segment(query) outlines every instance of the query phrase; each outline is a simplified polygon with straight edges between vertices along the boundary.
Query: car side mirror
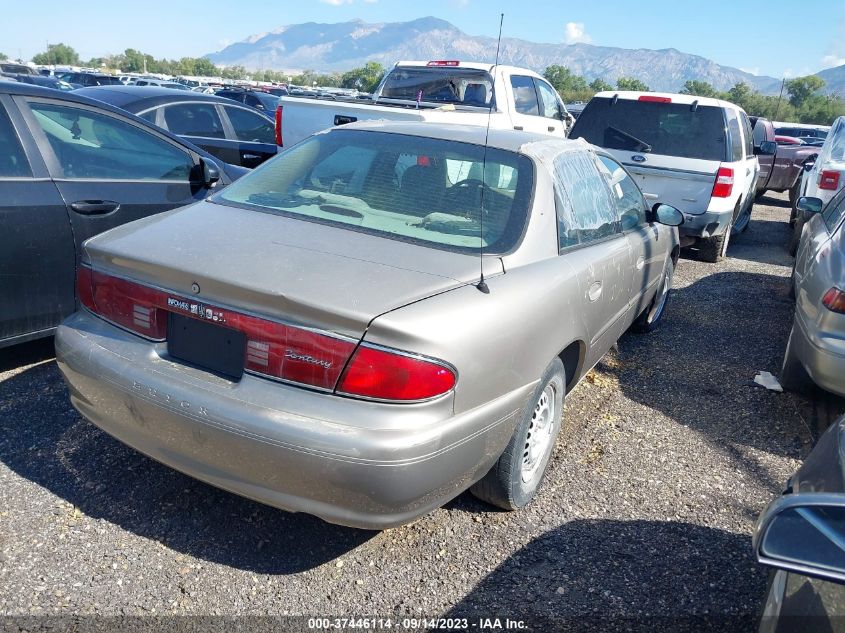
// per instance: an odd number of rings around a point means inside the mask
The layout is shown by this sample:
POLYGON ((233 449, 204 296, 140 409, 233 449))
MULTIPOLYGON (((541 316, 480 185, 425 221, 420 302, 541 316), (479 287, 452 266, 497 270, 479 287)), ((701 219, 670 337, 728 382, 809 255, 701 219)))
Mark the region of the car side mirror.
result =
POLYGON ((210 189, 216 186, 217 183, 220 179, 220 171, 216 164, 205 158, 201 158, 201 162, 203 177, 203 182, 206 187, 210 189))
POLYGON ((684 216, 682 212, 673 206, 663 203, 656 203, 652 208, 650 221, 655 222, 669 226, 681 226, 684 222, 684 216))
POLYGON ((769 156, 770 155, 775 155, 777 151, 777 143, 773 141, 764 141, 760 143, 759 147, 756 152, 759 155, 769 156))
POLYGON ((796 203, 796 209, 800 211, 814 214, 822 212, 823 203, 821 199, 813 197, 809 197, 801 196, 796 203))
POLYGON ((753 540, 753 546, 758 561, 762 564, 803 575, 812 576, 845 584, 845 495, 826 493, 798 493, 785 495, 773 502, 761 515, 757 523, 753 540))
POLYGON ((805 172, 809 172, 813 169, 815 164, 815 160, 808 160, 802 166, 805 172))

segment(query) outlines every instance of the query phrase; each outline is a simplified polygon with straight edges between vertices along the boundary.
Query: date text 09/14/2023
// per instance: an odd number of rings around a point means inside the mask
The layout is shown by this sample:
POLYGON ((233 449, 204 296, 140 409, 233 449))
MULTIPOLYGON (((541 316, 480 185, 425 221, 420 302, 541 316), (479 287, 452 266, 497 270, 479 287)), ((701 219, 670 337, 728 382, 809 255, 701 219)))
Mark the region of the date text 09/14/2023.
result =
POLYGON ((308 618, 308 629, 319 630, 423 630, 522 630, 527 628, 525 622, 519 619, 501 618, 480 618, 472 620, 465 618, 379 618, 375 617, 365 618, 333 618, 308 618))

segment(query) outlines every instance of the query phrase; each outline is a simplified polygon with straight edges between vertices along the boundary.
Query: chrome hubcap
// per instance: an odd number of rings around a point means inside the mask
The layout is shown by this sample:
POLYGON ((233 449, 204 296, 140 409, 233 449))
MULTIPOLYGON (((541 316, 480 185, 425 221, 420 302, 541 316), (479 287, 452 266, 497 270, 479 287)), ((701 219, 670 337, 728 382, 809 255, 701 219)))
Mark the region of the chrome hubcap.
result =
POLYGON ((549 383, 541 394, 535 406, 529 427, 523 452, 521 475, 523 483, 528 483, 534 479, 545 456, 551 447, 555 418, 555 388, 549 383))

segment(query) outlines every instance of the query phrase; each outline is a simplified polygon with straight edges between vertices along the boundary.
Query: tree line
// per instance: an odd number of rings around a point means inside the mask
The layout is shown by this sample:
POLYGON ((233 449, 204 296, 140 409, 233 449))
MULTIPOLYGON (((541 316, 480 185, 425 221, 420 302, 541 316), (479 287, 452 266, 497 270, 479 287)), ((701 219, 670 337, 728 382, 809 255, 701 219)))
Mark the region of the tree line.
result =
MULTIPOLYGON (((727 91, 719 91, 708 82, 697 80, 687 80, 679 93, 723 99, 739 105, 749 114, 781 121, 791 121, 821 125, 830 125, 837 116, 845 115, 845 100, 835 95, 823 94, 824 80, 814 75, 784 80, 782 95, 764 95, 745 82, 739 82, 727 91)), ((586 102, 597 92, 616 89, 623 90, 650 91, 649 87, 639 79, 620 77, 614 86, 598 78, 589 84, 583 76, 572 73, 567 67, 552 64, 542 74, 558 91, 565 102, 581 101, 586 102)))
MULTIPOLYGON (((47 50, 34 56, 32 62, 42 65, 66 65, 116 69, 122 72, 144 72, 177 75, 220 77, 234 80, 247 79, 310 86, 340 87, 372 92, 384 76, 385 68, 377 62, 368 62, 364 66, 344 72, 324 73, 309 70, 293 75, 274 70, 249 71, 242 66, 218 67, 206 58, 184 57, 178 60, 158 59, 129 47, 123 53, 83 61, 73 48, 62 43, 48 45, 47 50)), ((814 75, 785 80, 781 96, 764 95, 743 81, 726 91, 719 91, 708 82, 697 80, 686 81, 680 93, 723 99, 739 105, 748 113, 776 120, 828 125, 838 116, 845 115, 845 101, 839 96, 823 94, 824 80, 814 75)), ((542 74, 557 90, 565 102, 586 102, 597 92, 611 90, 650 91, 649 86, 637 78, 621 77, 612 85, 599 77, 591 81, 561 65, 549 65, 542 74)), ((8 58, 0 52, 0 60, 8 58)))

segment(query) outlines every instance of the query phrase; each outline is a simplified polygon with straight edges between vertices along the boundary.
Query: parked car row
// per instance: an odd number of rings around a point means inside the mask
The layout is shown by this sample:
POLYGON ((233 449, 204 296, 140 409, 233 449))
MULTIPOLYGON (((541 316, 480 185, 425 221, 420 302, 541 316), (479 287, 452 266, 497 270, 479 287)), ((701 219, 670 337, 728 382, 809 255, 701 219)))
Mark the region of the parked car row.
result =
POLYGON ((102 86, 77 90, 78 94, 121 108, 181 137, 227 163, 252 168, 276 155, 278 148, 276 144, 272 119, 258 111, 224 96, 172 90, 160 87, 102 86))

